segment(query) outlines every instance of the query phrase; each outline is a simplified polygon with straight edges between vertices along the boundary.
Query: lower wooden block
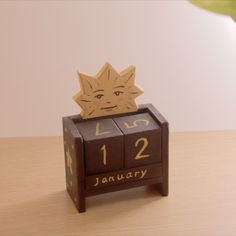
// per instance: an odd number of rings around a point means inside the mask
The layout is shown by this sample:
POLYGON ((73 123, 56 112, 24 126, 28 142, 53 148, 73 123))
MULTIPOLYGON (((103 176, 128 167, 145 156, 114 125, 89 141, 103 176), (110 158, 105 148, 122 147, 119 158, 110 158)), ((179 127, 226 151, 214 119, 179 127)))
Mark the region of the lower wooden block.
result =
POLYGON ((88 176, 86 178, 86 190, 97 189, 105 187, 118 185, 141 180, 146 179, 156 178, 162 176, 162 168, 160 164, 152 164, 154 165, 149 165, 118 171, 111 172, 103 174, 88 176))

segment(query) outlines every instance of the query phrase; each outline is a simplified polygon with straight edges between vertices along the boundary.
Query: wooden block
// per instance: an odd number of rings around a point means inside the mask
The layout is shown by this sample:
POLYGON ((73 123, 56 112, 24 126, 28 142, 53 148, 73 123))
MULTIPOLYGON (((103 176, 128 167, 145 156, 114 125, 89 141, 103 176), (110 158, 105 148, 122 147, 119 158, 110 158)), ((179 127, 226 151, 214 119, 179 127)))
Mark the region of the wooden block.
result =
POLYGON ((148 113, 143 113, 141 114, 125 116, 113 119, 124 134, 125 150, 125 168, 129 168, 139 166, 160 162, 161 160, 161 129, 159 126, 148 113))
POLYGON ((81 122, 77 124, 79 131, 82 135, 84 140, 85 156, 85 164, 86 174, 89 175, 107 172, 117 170, 124 168, 124 157, 123 153, 124 141, 123 142, 124 137, 122 133, 115 123, 112 119, 98 119, 100 120, 87 121, 81 122))

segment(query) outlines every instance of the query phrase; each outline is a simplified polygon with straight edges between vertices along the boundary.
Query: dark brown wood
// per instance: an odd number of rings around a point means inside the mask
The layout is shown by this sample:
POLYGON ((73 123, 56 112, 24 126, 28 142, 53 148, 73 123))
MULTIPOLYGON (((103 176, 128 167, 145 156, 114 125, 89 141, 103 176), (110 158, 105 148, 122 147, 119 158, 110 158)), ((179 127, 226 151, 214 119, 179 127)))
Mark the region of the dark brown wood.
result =
POLYGON ((162 176, 162 168, 160 164, 153 164, 151 165, 145 165, 141 167, 139 167, 128 169, 117 171, 115 171, 103 174, 97 175, 87 176, 86 179, 86 190, 97 189, 106 187, 111 186, 118 185, 130 182, 133 182, 145 179, 156 178, 162 176))
POLYGON ((162 161, 163 169, 163 180, 161 184, 159 184, 159 189, 160 193, 164 196, 168 196, 169 192, 169 179, 168 181, 169 175, 169 160, 168 156, 169 148, 169 130, 168 123, 164 123, 162 126, 163 133, 162 138, 162 153, 163 163, 162 161))
MULTIPOLYGON (((79 212, 85 212, 85 197, 130 188, 146 185, 156 184, 160 193, 164 196, 168 196, 168 138, 169 132, 168 123, 164 117, 150 104, 140 105, 137 112, 122 114, 100 118, 95 118, 85 121, 78 115, 63 118, 63 128, 65 155, 67 190, 75 204, 79 212), (145 158, 141 158, 139 164, 135 165, 134 161, 130 158, 131 162, 126 163, 129 157, 135 157, 137 150, 133 148, 137 139, 142 137, 147 138, 149 146, 151 142, 154 148, 150 151, 147 147, 141 154, 145 154, 151 152, 156 159, 150 162, 146 157, 148 161, 142 162, 145 158), (98 155, 101 154, 101 147, 106 143, 106 160, 109 168, 105 169, 99 164, 103 163, 103 156, 98 155), (137 119, 148 119, 150 126, 145 125, 145 121, 137 121, 138 126, 128 129, 122 126, 124 122, 132 126, 137 119), (72 160, 72 172, 76 174, 71 175, 71 171, 67 164, 68 152, 72 160), (100 122, 99 131, 102 135, 95 135, 97 122, 100 122), (124 179, 115 181, 118 174, 120 178, 123 173, 124 179), (127 141, 126 136, 132 140, 132 142, 127 141), (111 129, 112 133, 105 133, 111 129), (138 175, 143 176, 143 178, 138 178, 138 175), (99 162, 101 163, 96 163, 96 157, 99 162), (112 159, 112 163, 107 162, 112 159), (69 185, 72 181, 72 186, 69 185), (135 171, 137 172, 135 177, 135 171)), ((140 141, 139 145, 143 145, 144 141, 140 141)))
POLYGON ((139 187, 147 185, 155 185, 162 182, 162 177, 156 177, 158 178, 153 178, 147 179, 131 182, 126 183, 118 185, 113 185, 106 188, 95 189, 89 190, 86 191, 86 197, 112 192, 128 189, 130 188, 139 187))
POLYGON ((120 117, 118 118, 114 118, 114 120, 123 133, 125 138, 125 168, 131 168, 136 166, 140 166, 158 162, 162 161, 161 160, 161 128, 153 119, 148 113, 142 113, 140 114, 120 117))
POLYGON ((118 170, 124 168, 124 152, 123 150, 124 146, 123 139, 124 141, 123 135, 124 136, 120 130, 112 119, 102 119, 94 121, 88 121, 82 122, 77 124, 78 129, 82 135, 84 140, 84 153, 86 174, 88 175, 101 173, 118 170))
POLYGON ((72 200, 77 208, 79 212, 85 212, 85 183, 84 162, 83 143, 83 139, 78 130, 73 122, 70 118, 64 117, 63 120, 63 130, 64 144, 65 160, 65 164, 66 182, 67 190, 72 200))
POLYGON ((160 113, 152 104, 145 104, 147 105, 142 105, 141 104, 140 109, 148 109, 149 113, 157 123, 161 126, 162 132, 162 141, 161 139, 162 147, 162 158, 163 174, 163 178, 162 182, 158 184, 158 188, 160 192, 163 196, 168 196, 169 192, 169 125, 167 121, 160 113))

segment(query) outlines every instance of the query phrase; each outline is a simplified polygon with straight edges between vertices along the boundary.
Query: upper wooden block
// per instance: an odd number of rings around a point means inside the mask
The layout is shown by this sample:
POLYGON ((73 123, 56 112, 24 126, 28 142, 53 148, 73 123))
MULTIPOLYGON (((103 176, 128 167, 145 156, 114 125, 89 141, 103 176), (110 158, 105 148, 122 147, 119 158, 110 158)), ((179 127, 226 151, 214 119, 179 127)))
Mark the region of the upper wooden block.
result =
POLYGON ((154 130, 156 129, 160 129, 159 125, 158 125, 148 113, 143 113, 141 114, 131 115, 114 118, 114 120, 118 126, 122 131, 125 134, 130 134, 137 133, 141 132, 154 130))
POLYGON ((81 122, 75 125, 77 126, 79 131, 82 135, 84 140, 87 141, 91 141, 101 139, 110 138, 118 136, 122 136, 122 133, 115 123, 112 119, 101 119, 97 120, 90 120, 81 122))

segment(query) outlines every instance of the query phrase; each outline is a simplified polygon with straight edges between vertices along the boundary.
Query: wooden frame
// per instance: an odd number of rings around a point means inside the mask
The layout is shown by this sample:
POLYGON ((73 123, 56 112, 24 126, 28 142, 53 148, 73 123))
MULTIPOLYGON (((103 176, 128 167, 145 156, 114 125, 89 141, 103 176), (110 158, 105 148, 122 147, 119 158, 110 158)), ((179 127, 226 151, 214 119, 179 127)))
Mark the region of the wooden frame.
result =
MULTIPOLYGON (((161 161, 156 164, 148 165, 127 169, 94 175, 86 176, 85 171, 85 163, 84 156, 83 139, 76 126, 76 124, 82 121, 80 115, 71 116, 63 118, 63 132, 65 155, 66 181, 67 185, 67 190, 79 212, 86 212, 86 207, 85 198, 94 195, 136 187, 146 185, 151 185, 156 184, 161 195, 166 196, 168 195, 168 140, 169 132, 167 120, 159 113, 153 105, 149 104, 140 105, 137 112, 129 113, 127 115, 130 115, 148 112, 161 128, 161 161), (120 174, 135 173, 140 174, 144 170, 148 171, 148 175, 141 179, 134 178, 132 179, 123 180, 117 183, 109 183, 104 187, 100 187, 96 188, 91 185, 91 181, 97 178, 102 178, 105 176, 116 176, 120 174)), ((114 117, 112 118, 126 115, 126 114, 111 116, 114 117)), ((93 119, 99 119, 98 117, 93 119)), ((112 177, 112 179, 116 177, 112 177)))

